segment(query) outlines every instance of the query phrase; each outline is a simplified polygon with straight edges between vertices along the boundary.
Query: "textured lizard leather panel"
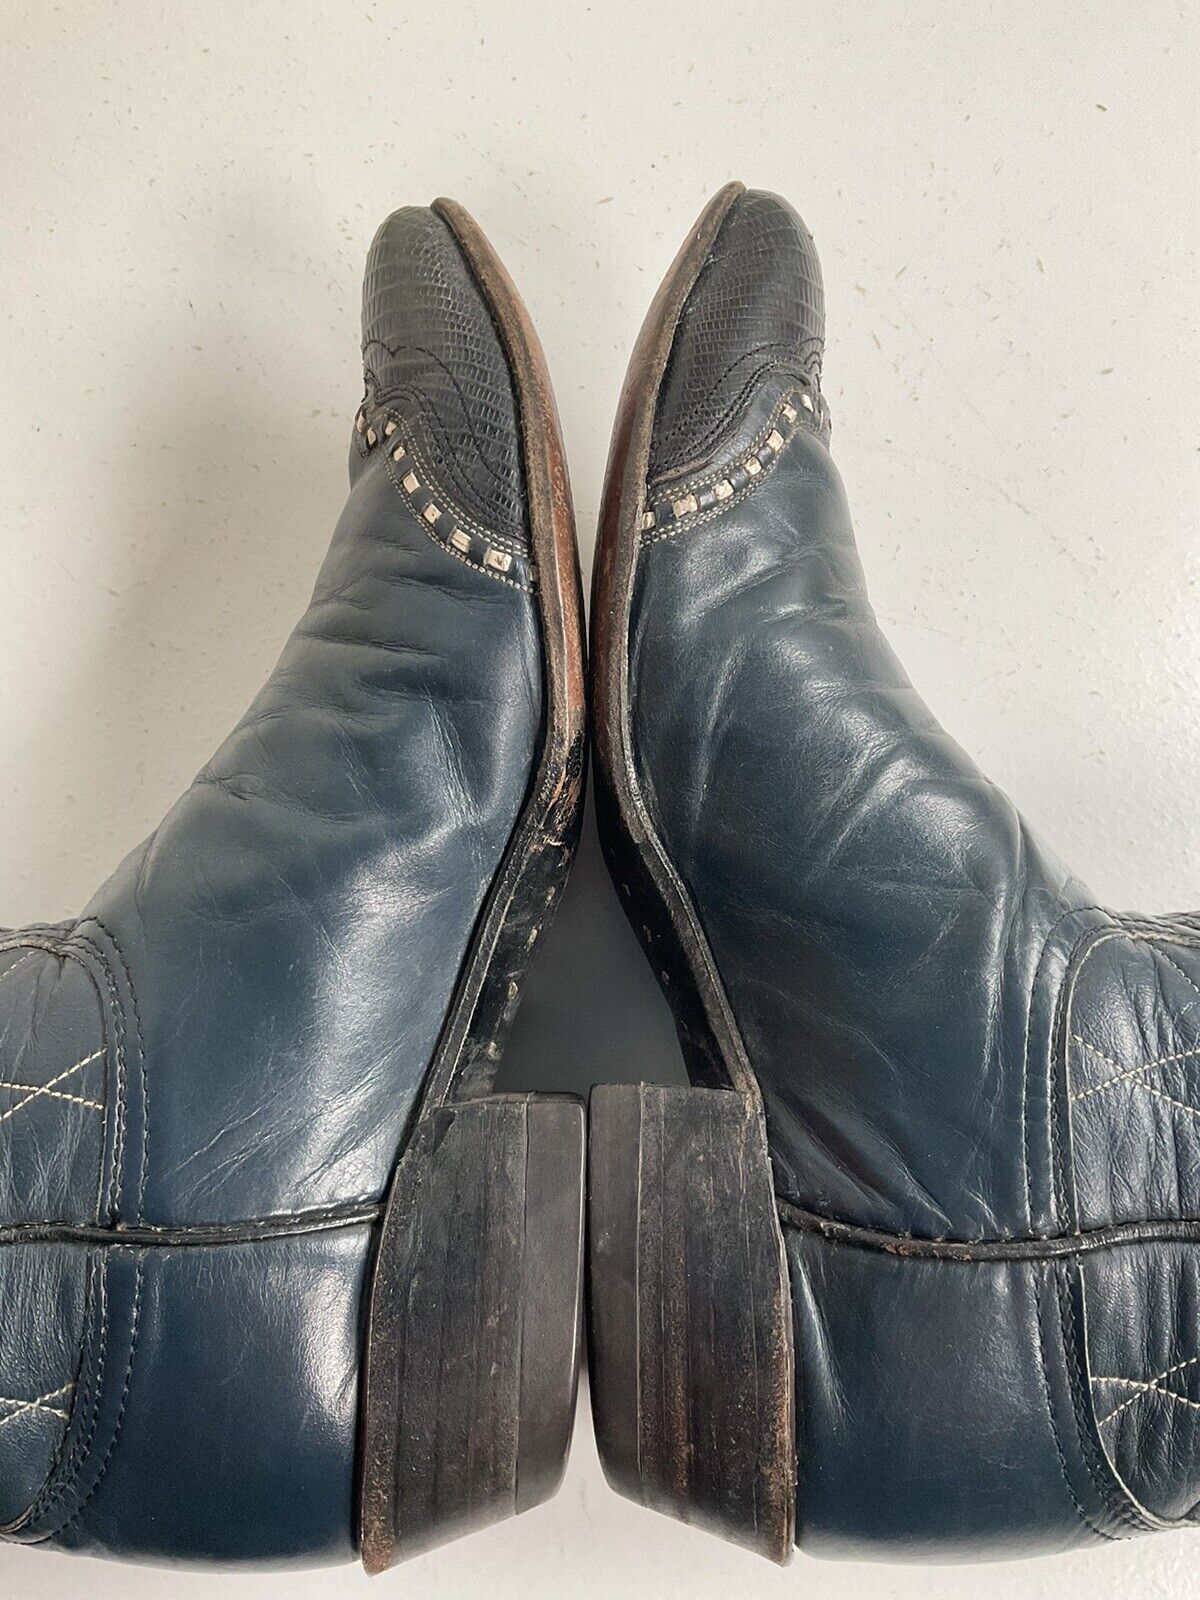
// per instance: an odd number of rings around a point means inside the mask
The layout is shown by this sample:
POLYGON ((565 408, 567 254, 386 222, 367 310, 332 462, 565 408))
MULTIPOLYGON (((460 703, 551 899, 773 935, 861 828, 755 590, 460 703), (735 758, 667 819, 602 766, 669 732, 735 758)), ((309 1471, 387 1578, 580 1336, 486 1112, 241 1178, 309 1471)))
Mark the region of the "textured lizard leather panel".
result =
MULTIPOLYGON (((353 436, 351 493, 309 606, 250 711, 163 821, 96 894, 77 923, 0 937, 0 1516, 10 1537, 128 1555, 273 1561, 348 1558, 353 1552, 354 1427, 370 1229, 360 1221, 384 1195, 449 1008, 481 908, 503 857, 541 752, 543 701, 541 629, 530 590, 451 557, 402 490, 390 452, 353 436)), ((461 494, 516 537, 524 530, 515 404, 491 317, 443 223, 426 212, 403 212, 384 226, 371 258, 367 296, 368 383, 385 384, 461 494)))
POLYGON ((684 310, 661 389, 650 463, 651 481, 676 477, 716 458, 723 444, 746 433, 746 412, 765 381, 781 386, 800 381, 818 395, 824 346, 824 297, 819 263, 810 233, 792 208, 772 195, 750 191, 734 202, 684 310))
MULTIPOLYGON (((643 536, 629 632, 629 704, 635 766, 650 817, 700 919, 764 1098, 777 1188, 785 1204, 797 1319, 801 1539, 821 1550, 999 1554, 1124 1534, 1190 1517, 1200 1494, 1197 1250, 1185 1230, 1199 1215, 1200 934, 1193 920, 1120 918, 1100 908, 936 722, 885 642, 868 603, 844 491, 819 429, 799 429, 751 492, 643 536), (824 1238, 814 1217, 891 1236, 890 1249, 824 1238), (921 1251, 952 1240, 953 1262, 921 1251)), ((716 362, 694 337, 689 309, 672 357, 657 450, 677 455, 681 407, 697 417, 685 450, 709 449, 734 352, 716 362)), ((796 334, 773 254, 757 279, 739 278, 747 354, 796 334)), ((813 273, 796 251, 794 303, 809 303, 813 273)), ((794 227, 781 206, 765 235, 794 227)))
POLYGON ((440 486, 457 499, 470 515, 498 533, 528 545, 523 468, 517 434, 517 401, 499 335, 448 226, 426 207, 397 210, 379 229, 368 256, 363 293, 363 355, 367 392, 377 405, 392 405, 409 419, 440 486))

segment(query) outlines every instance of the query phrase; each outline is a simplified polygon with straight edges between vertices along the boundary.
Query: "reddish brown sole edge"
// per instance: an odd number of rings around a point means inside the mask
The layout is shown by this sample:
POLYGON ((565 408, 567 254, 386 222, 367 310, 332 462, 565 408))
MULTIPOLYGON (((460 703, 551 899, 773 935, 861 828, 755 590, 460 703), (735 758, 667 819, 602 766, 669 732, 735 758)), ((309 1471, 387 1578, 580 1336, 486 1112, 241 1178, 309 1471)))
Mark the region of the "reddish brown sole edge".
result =
POLYGON ((781 1563, 791 1557, 795 1530, 796 1456, 795 1385, 791 1292, 758 1087, 698 917, 648 814, 634 769, 628 715, 628 630, 655 408, 679 317, 730 208, 745 189, 730 183, 703 210, 651 305, 632 356, 620 400, 607 470, 592 594, 592 732, 601 841, 619 896, 672 1005, 693 1089, 597 1088, 591 1098, 589 1177, 590 1381, 602 1465, 612 1486, 636 1501, 708 1529, 781 1563))
POLYGON ((499 1055, 535 941, 557 907, 579 836, 586 765, 585 680, 582 595, 568 474, 556 406, 540 342, 513 282, 477 223, 455 201, 437 200, 432 208, 450 228, 490 309, 507 354, 517 395, 544 663, 545 722, 542 751, 529 794, 482 912, 387 1200, 370 1287, 360 1424, 359 1539, 364 1566, 373 1573, 487 1523, 526 1510, 555 1493, 565 1469, 576 1408, 583 1307, 584 1122, 581 1104, 556 1097, 491 1095, 499 1055))

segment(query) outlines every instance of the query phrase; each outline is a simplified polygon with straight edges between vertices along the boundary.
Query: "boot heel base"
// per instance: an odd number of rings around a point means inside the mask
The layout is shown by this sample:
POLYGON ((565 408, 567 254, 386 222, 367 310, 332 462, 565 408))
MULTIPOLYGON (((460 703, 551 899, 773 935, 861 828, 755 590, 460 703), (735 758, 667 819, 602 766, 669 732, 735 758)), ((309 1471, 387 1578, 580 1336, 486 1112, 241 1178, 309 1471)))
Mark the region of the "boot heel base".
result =
POLYGON ((421 1119, 402 1157, 387 1205, 374 1271, 364 1376, 360 1537, 363 1565, 373 1574, 464 1533, 527 1509, 553 1494, 564 1472, 575 1408, 582 1306, 583 1106, 567 1098, 516 1094, 443 1105, 421 1119))
POLYGON ((641 1504, 705 1528, 783 1564, 792 1554, 796 1474, 790 1293, 761 1114, 752 1101, 733 1091, 645 1086, 603 1086, 591 1095, 589 1127, 591 1393, 601 1460, 611 1487, 641 1504))

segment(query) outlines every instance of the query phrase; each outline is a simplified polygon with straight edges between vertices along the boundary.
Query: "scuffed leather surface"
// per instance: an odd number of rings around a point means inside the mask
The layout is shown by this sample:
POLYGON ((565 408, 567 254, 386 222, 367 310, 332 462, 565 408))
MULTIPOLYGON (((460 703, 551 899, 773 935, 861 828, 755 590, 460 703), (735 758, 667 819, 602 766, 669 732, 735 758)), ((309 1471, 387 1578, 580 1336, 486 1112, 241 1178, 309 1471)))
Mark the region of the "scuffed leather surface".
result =
POLYGON ((515 392, 499 334, 448 226, 428 208, 408 207, 397 211, 381 225, 368 256, 363 293, 363 356, 367 391, 377 405, 394 405, 410 425, 425 459, 434 467, 439 484, 476 520, 528 549, 528 524, 515 392))
POLYGON ((765 383, 778 391, 801 379, 819 393, 824 343, 824 296, 819 262, 811 236, 795 210, 775 196, 750 190, 733 203, 682 313, 660 393, 650 463, 652 481, 688 473, 754 432, 746 414, 765 383))
MULTIPOLYGON (((353 486, 309 606, 250 711, 156 830, 99 890, 75 924, 6 934, 0 947, 0 1064, 8 1087, 0 1088, 0 1224, 184 1229, 293 1220, 382 1200, 458 980, 477 918, 516 822, 541 748, 542 648, 533 597, 450 558, 403 500, 383 448, 353 459, 353 486)), ((0 1511, 11 1537, 151 1559, 326 1560, 353 1554, 354 1427, 369 1230, 347 1227, 217 1246, 0 1240, 0 1394, 27 1412, 0 1401, 0 1511)), ((409 211, 385 226, 370 265, 367 347, 386 331, 392 383, 433 440, 476 439, 459 464, 473 483, 517 449, 515 414, 490 366, 498 350, 485 308, 441 222, 409 211), (416 380, 433 362, 446 389, 416 380)))
MULTIPOLYGON (((1200 950, 1194 921, 1119 918, 1099 907, 937 723, 886 644, 868 602, 843 488, 824 442, 805 430, 747 498, 641 551, 630 626, 630 718, 635 766, 652 821, 698 913, 764 1097, 778 1193, 802 1210, 899 1237, 974 1243, 1071 1237, 1103 1225, 1199 1217, 1195 1049, 1200 1046, 1200 950)), ((1192 1407, 1160 1392, 1165 1381, 1194 1399, 1196 1246, 1121 1243, 1051 1265, 971 1260, 951 1265, 834 1245, 788 1229, 797 1305, 802 1539, 819 1550, 986 1554, 1118 1535, 1189 1515, 1200 1494, 1192 1407), (1098 1376, 1149 1386, 1116 1419, 1098 1376)), ((663 406, 691 405, 707 438, 709 410, 694 397, 708 383, 724 409, 723 368, 692 340, 686 313, 663 406)), ((741 293, 768 318, 780 301, 774 260, 741 293)), ((747 311, 753 349, 770 339, 747 311)), ((679 425, 667 415, 660 439, 674 439, 679 425)), ((798 298, 812 277, 797 265, 798 298)))

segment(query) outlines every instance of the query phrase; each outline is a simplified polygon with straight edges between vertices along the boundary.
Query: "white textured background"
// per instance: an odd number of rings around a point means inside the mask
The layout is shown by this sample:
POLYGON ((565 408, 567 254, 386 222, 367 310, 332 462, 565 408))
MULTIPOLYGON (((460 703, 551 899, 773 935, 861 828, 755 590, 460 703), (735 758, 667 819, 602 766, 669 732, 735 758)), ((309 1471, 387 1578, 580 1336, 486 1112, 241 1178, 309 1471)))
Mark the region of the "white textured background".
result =
MULTIPOLYGON (((823 254, 830 315, 827 391, 875 602, 897 648, 938 712, 1104 897, 1154 910, 1200 903, 1200 556, 1198 8, 1189 1, 861 0, 845 3, 616 0, 587 6, 507 3, 22 3, 0 0, 0 620, 5 682, 0 701, 0 919, 69 915, 154 821, 244 708, 303 604, 343 497, 346 433, 359 393, 357 299, 363 256, 377 222, 394 206, 449 192, 480 218, 526 294, 558 385, 587 565, 612 412, 628 352, 653 288, 707 195, 731 176, 787 193, 807 218, 823 254)), ((825 1566, 799 1558, 787 1573, 629 1507, 604 1488, 583 1412, 566 1488, 552 1504, 377 1581, 373 1593, 430 1596, 791 1596, 1077 1596, 1194 1596, 1200 1544, 1178 1535, 1052 1560, 972 1570, 825 1566)), ((589 851, 524 1012, 510 1076, 633 1076, 670 1068, 670 1027, 589 851)), ((164 1576, 14 1549, 0 1551, 0 1596, 136 1600, 164 1592, 164 1576)), ((328 1596, 367 1592, 350 1569, 285 1578, 188 1575, 170 1580, 172 1595, 328 1596)))

